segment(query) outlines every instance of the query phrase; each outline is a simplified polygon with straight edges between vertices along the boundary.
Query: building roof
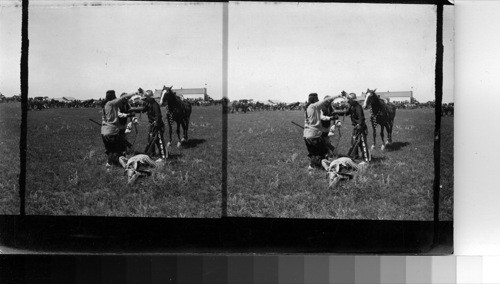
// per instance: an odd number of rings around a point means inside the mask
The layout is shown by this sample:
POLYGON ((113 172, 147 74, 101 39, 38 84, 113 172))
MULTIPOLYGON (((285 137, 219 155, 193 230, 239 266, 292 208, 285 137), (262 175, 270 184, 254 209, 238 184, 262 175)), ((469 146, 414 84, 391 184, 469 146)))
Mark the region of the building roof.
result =
MULTIPOLYGON (((206 93, 206 88, 189 88, 185 89, 181 88, 182 89, 172 89, 172 91, 176 93, 178 95, 205 95, 206 93)), ((160 97, 162 92, 162 89, 155 89, 154 93, 154 97, 160 97)))
POLYGON ((206 88, 190 88, 186 89, 180 88, 182 89, 173 89, 172 91, 176 92, 178 96, 179 95, 198 94, 206 94, 206 88))
POLYGON ((193 98, 191 97, 199 98, 203 98, 206 96, 203 94, 182 94, 181 96, 185 98, 193 98))
POLYGON ((395 92, 377 92, 378 95, 388 98, 395 97, 412 97, 412 91, 397 91, 395 92))
MULTIPOLYGON (((398 91, 394 92, 376 92, 376 94, 380 96, 382 98, 409 98, 413 97, 412 91, 398 91)), ((362 93, 361 95, 357 96, 357 100, 365 100, 366 96, 366 93, 362 93)))
MULTIPOLYGON (((207 93, 207 89, 205 88, 191 88, 187 89, 172 89, 178 96, 189 97, 191 96, 200 97, 204 98, 207 93)), ((155 89, 153 96, 156 98, 160 98, 161 97, 161 93, 163 89, 155 89)))

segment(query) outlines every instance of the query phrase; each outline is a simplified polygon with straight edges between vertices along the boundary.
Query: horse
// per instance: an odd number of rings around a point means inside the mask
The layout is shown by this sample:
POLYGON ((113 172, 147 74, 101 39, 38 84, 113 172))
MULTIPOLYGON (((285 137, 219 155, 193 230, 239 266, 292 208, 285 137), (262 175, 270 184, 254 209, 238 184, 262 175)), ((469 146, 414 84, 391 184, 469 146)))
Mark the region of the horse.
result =
POLYGON ((171 91, 173 86, 169 87, 164 86, 161 93, 160 104, 162 106, 166 105, 166 115, 169 127, 169 141, 166 146, 170 146, 172 141, 172 126, 175 121, 177 124, 177 128, 176 132, 179 140, 177 147, 180 147, 182 143, 186 142, 188 139, 188 131, 190 116, 192 111, 192 107, 190 103, 177 96, 175 92, 171 91), (182 140, 180 134, 180 125, 183 129, 183 135, 182 140))
POLYGON ((390 145, 392 142, 392 133, 395 115, 396 113, 396 107, 391 103, 386 101, 378 96, 374 90, 367 89, 366 96, 363 106, 364 109, 370 108, 371 115, 370 120, 372 125, 373 135, 373 144, 370 149, 374 149, 376 145, 376 129, 379 124, 381 128, 380 134, 382 142, 381 150, 384 150, 386 145, 390 145), (384 145, 384 127, 387 133, 388 139, 384 145))

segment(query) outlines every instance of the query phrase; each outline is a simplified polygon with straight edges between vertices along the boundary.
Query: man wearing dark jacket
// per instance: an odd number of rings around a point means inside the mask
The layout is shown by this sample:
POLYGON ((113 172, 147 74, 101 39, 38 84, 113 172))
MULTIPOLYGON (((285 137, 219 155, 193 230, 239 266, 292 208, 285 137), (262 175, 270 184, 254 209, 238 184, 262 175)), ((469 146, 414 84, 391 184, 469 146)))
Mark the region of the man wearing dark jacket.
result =
MULTIPOLYGON (((127 99, 119 108, 118 115, 119 126, 118 124, 119 130, 119 135, 126 141, 127 147, 128 149, 132 150, 133 145, 129 142, 127 140, 126 130, 127 126, 128 120, 130 117, 134 117, 136 115, 131 111, 131 107, 127 99)), ((127 93, 123 93, 122 92, 121 97, 122 97, 128 94, 127 93)))
POLYGON ((164 132, 165 126, 162 117, 160 106, 153 96, 153 92, 150 90, 148 90, 143 100, 144 102, 144 109, 143 111, 147 113, 149 123, 150 123, 149 129, 148 140, 148 144, 145 151, 147 155, 154 155, 156 151, 155 147, 158 147, 162 159, 166 159, 168 157, 168 153, 165 147, 164 136, 164 132))
POLYGON ((351 147, 347 155, 353 158, 357 158, 358 154, 358 150, 361 150, 361 157, 364 161, 369 162, 370 158, 366 142, 367 128, 365 123, 365 119, 363 109, 361 105, 357 102, 355 93, 351 93, 347 96, 349 105, 348 113, 351 117, 351 121, 353 126, 353 133, 351 141, 351 147))

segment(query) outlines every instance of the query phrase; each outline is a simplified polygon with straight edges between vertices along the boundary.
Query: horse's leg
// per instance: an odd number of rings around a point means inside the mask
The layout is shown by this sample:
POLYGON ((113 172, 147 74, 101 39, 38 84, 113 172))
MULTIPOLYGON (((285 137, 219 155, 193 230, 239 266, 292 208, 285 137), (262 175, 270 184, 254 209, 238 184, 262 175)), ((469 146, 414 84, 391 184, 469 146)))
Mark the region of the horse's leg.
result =
POLYGON ((188 131, 189 123, 189 119, 184 119, 183 128, 183 141, 187 141, 188 139, 188 131))
POLYGON ((376 130, 377 124, 372 121, 372 125, 373 139, 373 146, 372 144, 371 149, 375 149, 376 145, 376 130))
POLYGON ((182 142, 180 143, 184 143, 186 140, 186 124, 185 119, 182 119, 181 123, 182 131, 182 137, 180 141, 182 142))
POLYGON ((168 141, 167 146, 168 148, 171 144, 172 140, 172 134, 173 130, 172 129, 172 125, 169 119, 168 123, 169 129, 169 143, 168 141))
POLYGON ((181 140, 182 142, 180 135, 180 129, 181 123, 179 120, 177 123, 177 128, 176 132, 178 137, 178 140, 177 147, 180 147, 181 145, 181 140))
POLYGON ((389 117, 388 124, 388 144, 392 144, 392 135, 394 123, 394 121, 396 113, 396 108, 393 108, 389 117))
POLYGON ((384 128, 386 128, 386 124, 381 124, 380 127, 381 125, 380 134, 382 143, 381 148, 381 150, 384 150, 385 149, 384 134, 384 128))
POLYGON ((393 127, 393 123, 392 121, 388 123, 388 126, 387 131, 388 137, 387 144, 392 144, 392 133, 393 127))
POLYGON ((192 112, 192 107, 189 105, 186 106, 186 111, 184 119, 185 124, 184 131, 184 137, 187 142, 188 139, 188 132, 190 121, 190 116, 192 112))

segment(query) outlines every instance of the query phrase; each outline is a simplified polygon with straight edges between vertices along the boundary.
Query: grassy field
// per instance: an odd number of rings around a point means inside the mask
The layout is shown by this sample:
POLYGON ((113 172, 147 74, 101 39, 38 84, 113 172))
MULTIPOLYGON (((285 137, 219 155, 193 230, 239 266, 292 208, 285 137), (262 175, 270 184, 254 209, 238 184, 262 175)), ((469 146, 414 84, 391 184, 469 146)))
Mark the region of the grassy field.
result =
MULTIPOLYGON (((353 180, 340 183, 335 189, 329 189, 325 171, 317 170, 310 176, 306 169, 309 163, 301 129, 291 123, 291 120, 303 125, 304 113, 300 111, 257 112, 242 114, 230 114, 228 118, 228 216, 312 218, 365 219, 400 220, 433 220, 433 193, 432 189, 434 176, 433 155, 434 109, 416 109, 414 110, 398 110, 396 115, 392 148, 381 151, 379 147, 372 151, 372 161, 366 171, 357 175, 353 180)), ((453 220, 453 117, 444 117, 442 124, 442 145, 441 206, 440 215, 442 220, 453 220)), ((350 118, 346 116, 339 144, 338 153, 344 154, 348 151, 352 129, 350 118)), ((371 126, 369 126, 368 143, 373 144, 371 126)), ((331 141, 336 145, 339 137, 335 136, 331 141)), ((380 139, 376 143, 380 147, 380 139)))
POLYGON ((19 189, 20 157, 19 143, 20 139, 21 115, 21 103, 2 103, 0 106, 0 157, 2 157, 2 161, 0 164, 0 214, 12 215, 13 214, 19 214, 19 203, 19 189))
MULTIPOLYGON (((109 172, 105 170, 106 158, 100 132, 100 127, 90 122, 89 117, 100 122, 100 109, 48 109, 40 111, 32 111, 28 113, 28 133, 26 214, 54 215, 128 216, 145 217, 219 217, 221 210, 221 180, 222 122, 221 107, 211 107, 194 107, 189 130, 189 143, 179 149, 174 146, 169 148, 169 158, 164 167, 154 171, 152 176, 140 179, 134 185, 127 185, 127 179, 122 168, 116 167, 109 172)), ((134 132, 129 135, 129 141, 134 142, 135 150, 144 151, 147 139, 147 117, 144 113, 140 119, 138 138, 134 132)), ((178 142, 174 133, 173 146, 178 142)), ((168 128, 164 136, 168 141, 168 128)))
MULTIPOLYGON (((303 111, 279 112, 256 112, 244 114, 228 114, 228 216, 364 219, 407 220, 431 220, 433 211, 432 195, 433 173, 433 141, 434 119, 433 110, 426 109, 411 110, 398 110, 395 122, 393 147, 383 152, 378 149, 372 151, 373 161, 367 170, 351 181, 344 182, 334 189, 328 189, 325 172, 318 170, 311 175, 307 175, 308 160, 301 129, 293 125, 291 121, 303 124, 303 111)), ((169 148, 170 157, 164 168, 155 171, 153 176, 141 180, 128 187, 126 177, 119 167, 107 173, 104 166, 106 160, 98 126, 91 123, 88 119, 100 120, 99 109, 53 109, 28 112, 27 214, 67 215, 193 217, 220 217, 221 164, 222 136, 220 107, 194 107, 190 130, 191 144, 182 149, 169 148)), ((1 154, 5 162, 0 164, 0 214, 19 214, 18 178, 19 164, 20 104, 0 104, 0 132, 1 154)), ((442 117, 441 198, 441 220, 453 220, 453 117, 442 117)), ((339 154, 347 153, 351 130, 350 119, 346 117, 339 144, 339 154)), ((139 134, 135 142, 136 149, 142 150, 146 144, 147 127, 146 116, 142 115, 140 123, 139 134)), ((134 141, 136 133, 131 133, 128 140, 134 141)), ((332 140, 334 145, 339 141, 336 135, 332 140)), ((371 129, 367 140, 372 143, 371 129)))

